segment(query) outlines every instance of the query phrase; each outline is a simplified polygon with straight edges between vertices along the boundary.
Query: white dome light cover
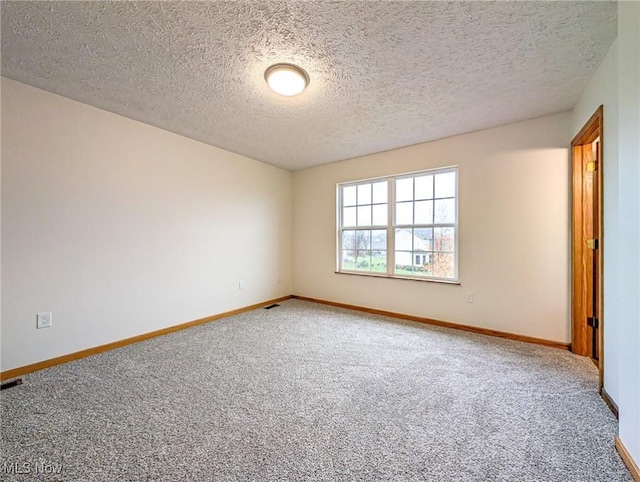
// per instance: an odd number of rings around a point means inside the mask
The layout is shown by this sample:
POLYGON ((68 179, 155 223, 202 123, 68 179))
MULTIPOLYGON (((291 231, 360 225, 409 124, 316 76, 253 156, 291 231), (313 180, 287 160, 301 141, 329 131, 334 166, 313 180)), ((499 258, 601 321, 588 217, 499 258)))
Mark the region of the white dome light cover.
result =
POLYGON ((301 68, 292 64, 281 63, 270 66, 265 72, 265 80, 273 91, 284 96, 294 96, 299 94, 309 85, 310 81, 308 74, 301 68))

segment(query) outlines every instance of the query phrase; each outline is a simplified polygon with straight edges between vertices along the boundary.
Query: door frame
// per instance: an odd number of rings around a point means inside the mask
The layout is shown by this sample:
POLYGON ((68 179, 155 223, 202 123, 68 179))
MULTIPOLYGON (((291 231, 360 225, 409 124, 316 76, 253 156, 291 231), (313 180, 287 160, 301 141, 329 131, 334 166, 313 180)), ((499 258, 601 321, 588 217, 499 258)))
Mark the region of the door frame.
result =
POLYGON ((571 333, 572 351, 584 354, 581 348, 584 344, 583 338, 586 334, 587 319, 584 315, 586 309, 583 304, 582 291, 582 279, 584 272, 583 254, 587 252, 583 239, 582 226, 583 159, 582 152, 583 146, 592 144, 599 137, 598 150, 598 165, 596 169, 598 188, 598 231, 597 268, 599 273, 597 287, 597 316, 599 321, 598 334, 598 347, 599 389, 603 391, 603 383, 605 356, 603 343, 605 327, 603 300, 604 286, 603 281, 604 255, 603 194, 604 190, 603 179, 603 167, 604 163, 603 148, 604 143, 603 116, 603 107, 601 104, 595 112, 571 142, 571 304, 571 333))

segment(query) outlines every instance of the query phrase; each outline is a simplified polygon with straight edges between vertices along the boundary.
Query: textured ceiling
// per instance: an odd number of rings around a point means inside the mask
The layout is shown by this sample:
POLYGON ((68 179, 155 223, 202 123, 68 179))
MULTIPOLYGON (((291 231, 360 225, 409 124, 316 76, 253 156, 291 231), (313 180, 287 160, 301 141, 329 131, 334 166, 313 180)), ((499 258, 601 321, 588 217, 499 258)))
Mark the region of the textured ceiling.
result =
POLYGON ((255 0, 239 2, 2 2, 2 75, 253 158, 293 170, 436 139, 571 109, 616 36, 617 4, 609 2, 492 2, 290 1, 255 0), (297 63, 308 72, 312 81, 305 93, 287 99, 270 91, 263 78, 266 67, 277 62, 297 63))

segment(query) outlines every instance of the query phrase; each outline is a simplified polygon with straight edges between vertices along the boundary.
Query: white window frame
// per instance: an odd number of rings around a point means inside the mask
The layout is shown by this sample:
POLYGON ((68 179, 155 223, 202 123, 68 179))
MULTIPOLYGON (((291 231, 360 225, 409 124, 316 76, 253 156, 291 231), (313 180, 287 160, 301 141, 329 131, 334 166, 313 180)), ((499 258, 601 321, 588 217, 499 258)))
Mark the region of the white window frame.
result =
MULTIPOLYGON (((382 177, 372 178, 340 183, 336 184, 336 210, 337 214, 336 249, 336 273, 378 277, 383 277, 458 284, 459 258, 459 171, 458 166, 447 166, 449 167, 438 168, 382 177), (441 174, 455 171, 455 219, 453 223, 411 224, 396 224, 395 214, 396 208, 395 184, 398 180, 417 177, 425 175, 434 175, 441 174), (454 228, 454 274, 453 278, 443 277, 403 274, 395 274, 395 234, 396 228, 410 228, 414 229, 439 227, 454 228), (387 225, 356 226, 343 227, 343 188, 373 183, 387 181, 388 192, 387 197, 387 225), (344 269, 342 265, 343 249, 342 244, 344 231, 355 230, 386 230, 387 243, 386 248, 386 258, 387 268, 386 272, 372 272, 344 269)), ((416 254, 412 250, 412 258, 416 254)), ((437 199, 434 192, 434 201, 437 199)))

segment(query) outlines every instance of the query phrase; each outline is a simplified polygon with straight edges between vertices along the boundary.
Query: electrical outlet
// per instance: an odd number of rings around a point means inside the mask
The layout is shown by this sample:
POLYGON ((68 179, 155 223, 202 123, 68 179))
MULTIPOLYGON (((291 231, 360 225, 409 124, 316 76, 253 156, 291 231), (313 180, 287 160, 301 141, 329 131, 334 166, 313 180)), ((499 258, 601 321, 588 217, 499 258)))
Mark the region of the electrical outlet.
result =
POLYGON ((238 289, 240 290, 244 290, 245 288, 245 282, 243 281, 239 281, 238 284, 238 289))
POLYGON ((279 275, 277 278, 277 283, 281 283, 282 281, 282 276, 279 275))
POLYGON ((469 303, 473 303, 474 301, 474 293, 472 292, 467 292, 465 296, 465 302, 469 303))
POLYGON ((52 312, 40 312, 42 313, 37 313, 37 327, 38 329, 47 328, 52 326, 52 312))

